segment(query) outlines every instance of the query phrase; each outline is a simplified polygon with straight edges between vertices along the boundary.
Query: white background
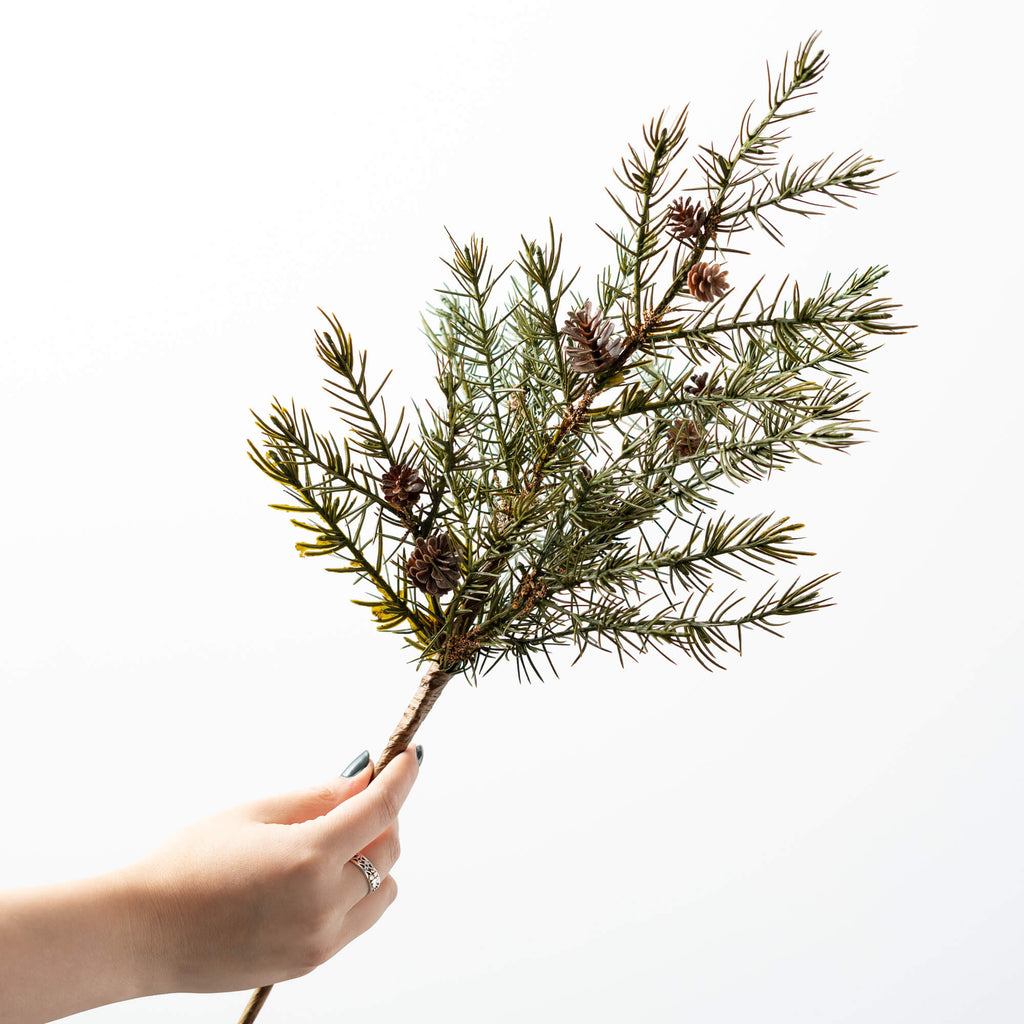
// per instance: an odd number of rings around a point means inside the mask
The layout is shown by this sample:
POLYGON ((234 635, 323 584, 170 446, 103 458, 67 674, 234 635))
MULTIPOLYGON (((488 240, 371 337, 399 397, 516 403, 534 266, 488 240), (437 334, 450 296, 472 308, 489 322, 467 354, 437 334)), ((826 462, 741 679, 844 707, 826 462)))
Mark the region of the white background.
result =
MULTIPOLYGON (((591 654, 557 680, 520 687, 510 665, 473 688, 454 680, 422 732, 424 770, 402 816, 401 896, 379 925, 319 971, 275 989, 260 1020, 472 1022, 1011 1022, 1024 1016, 1024 864, 1019 511, 1021 347, 1012 299, 1019 291, 1017 58, 991 7, 867 2, 826 11, 817 3, 468 3, 427 4, 25 4, 6 13, 0 55, 3 100, 2 347, 2 646, 0 886, 97 874, 138 857, 179 826, 242 800, 319 781, 386 739, 417 682, 398 639, 373 631, 348 581, 295 554, 296 529, 267 505, 283 496, 246 458, 246 440, 274 395, 307 406, 323 430, 330 426, 313 339, 321 307, 338 314, 378 376, 393 366, 390 404, 433 397, 432 363, 418 317, 446 281, 447 236, 483 235, 498 270, 554 219, 566 266, 587 289, 612 252, 595 222, 617 230, 612 170, 652 116, 690 104, 688 161, 703 142, 727 149, 750 100, 763 110, 767 76, 817 28, 831 59, 811 116, 794 120, 792 152, 804 160, 863 149, 899 173, 854 209, 781 220, 787 248, 753 236, 728 266, 735 289, 793 274, 806 291, 877 262, 892 268, 879 294, 903 303, 901 322, 920 325, 869 359, 864 412, 878 433, 846 455, 829 452, 726 499, 725 511, 790 515, 818 557, 778 570, 783 581, 840 571, 827 587, 837 606, 788 623, 785 639, 751 634, 723 673, 649 656, 623 671, 612 655, 591 654)), ((234 1022, 245 995, 163 997, 90 1011, 88 1022, 234 1022)))

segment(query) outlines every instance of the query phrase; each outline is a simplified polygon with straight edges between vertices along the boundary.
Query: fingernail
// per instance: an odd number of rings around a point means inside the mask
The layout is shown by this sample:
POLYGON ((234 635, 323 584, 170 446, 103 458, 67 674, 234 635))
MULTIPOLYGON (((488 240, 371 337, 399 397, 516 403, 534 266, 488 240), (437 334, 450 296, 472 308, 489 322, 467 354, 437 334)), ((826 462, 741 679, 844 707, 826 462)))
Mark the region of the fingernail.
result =
POLYGON ((365 750, 360 754, 341 772, 340 777, 350 778, 356 775, 365 769, 369 762, 369 751, 365 750))
POLYGON ((416 750, 416 756, 418 764, 422 764, 423 756, 423 749, 422 745, 417 745, 416 750))

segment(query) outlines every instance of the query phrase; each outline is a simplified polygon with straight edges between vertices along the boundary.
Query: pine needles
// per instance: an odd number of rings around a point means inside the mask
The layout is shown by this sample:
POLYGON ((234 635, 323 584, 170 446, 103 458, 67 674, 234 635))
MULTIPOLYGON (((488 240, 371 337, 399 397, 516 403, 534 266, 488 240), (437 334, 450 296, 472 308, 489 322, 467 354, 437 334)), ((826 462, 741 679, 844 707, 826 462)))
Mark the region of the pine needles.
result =
POLYGON ((711 516, 725 487, 762 479, 815 451, 847 449, 867 430, 850 377, 884 337, 910 329, 892 322, 895 303, 874 295, 887 272, 883 265, 852 271, 836 286, 829 275, 810 293, 785 280, 764 294, 728 245, 733 234, 758 229, 782 244, 781 217, 818 215, 877 189, 879 161, 857 152, 834 163, 831 154, 801 169, 781 156, 791 120, 812 112, 802 104, 828 65, 814 34, 768 87, 767 108, 755 124, 749 106, 728 155, 702 145, 695 160, 702 184, 681 190, 687 111, 669 123, 664 113, 651 120, 615 175, 623 194, 608 191, 622 222, 602 230, 612 244, 612 258, 589 295, 570 291, 579 271, 566 278, 553 222, 544 241, 523 239, 517 259, 495 273, 482 240, 451 241, 450 281, 422 323, 436 361, 437 395, 390 419, 382 401, 385 378, 371 386, 366 359, 334 316, 315 337, 345 434, 342 441, 314 429, 307 412, 275 402, 268 418, 257 418, 263 445, 249 444, 258 467, 287 490, 294 524, 312 536, 297 544, 300 554, 330 556, 369 589, 363 599, 380 630, 400 632, 423 660, 474 680, 507 658, 529 679, 557 645, 611 650, 621 658, 676 649, 706 668, 720 667, 724 651, 741 651, 744 629, 774 633, 789 618, 830 605, 822 590, 830 575, 780 588, 777 581, 756 599, 708 597, 721 577, 743 581, 742 568, 769 573, 812 553, 798 548, 800 526, 786 518, 711 516), (499 307, 497 287, 510 270, 505 303, 499 307))

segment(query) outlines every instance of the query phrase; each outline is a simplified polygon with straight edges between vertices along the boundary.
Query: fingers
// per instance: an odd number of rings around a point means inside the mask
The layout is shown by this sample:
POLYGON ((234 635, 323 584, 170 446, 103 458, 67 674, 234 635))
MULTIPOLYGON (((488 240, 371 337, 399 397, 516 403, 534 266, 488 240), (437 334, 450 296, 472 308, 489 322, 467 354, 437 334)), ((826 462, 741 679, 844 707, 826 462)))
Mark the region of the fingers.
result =
POLYGON ((394 901, 397 895, 397 886, 394 879, 390 875, 383 879, 378 889, 371 895, 367 895, 351 908, 344 918, 339 949, 367 930, 380 919, 384 912, 394 901))
POLYGON ((414 746, 410 747, 400 755, 394 758, 368 788, 364 788, 323 816, 316 824, 324 831, 327 841, 332 844, 338 855, 348 859, 372 843, 393 824, 418 775, 418 765, 414 746))
MULTIPOLYGON (((381 878, 381 884, 391 872, 400 855, 397 821, 373 842, 359 852, 371 862, 381 878)), ((343 866, 342 881, 343 899, 348 907, 370 896, 369 889, 369 880, 361 869, 349 859, 343 866)))
POLYGON ((370 781, 372 773, 371 765, 367 765, 362 771, 350 778, 339 777, 328 781, 323 784, 265 798, 244 805, 239 809, 247 819, 267 823, 292 824, 314 820, 327 814, 339 805, 366 788, 370 781))

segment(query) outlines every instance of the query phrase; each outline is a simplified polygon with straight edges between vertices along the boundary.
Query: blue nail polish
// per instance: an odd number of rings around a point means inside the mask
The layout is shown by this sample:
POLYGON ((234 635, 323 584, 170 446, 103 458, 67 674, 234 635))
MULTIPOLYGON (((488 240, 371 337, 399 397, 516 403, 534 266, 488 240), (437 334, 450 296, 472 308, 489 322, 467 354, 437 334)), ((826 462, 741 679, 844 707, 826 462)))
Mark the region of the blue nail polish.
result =
POLYGON ((364 750, 361 754, 352 761, 342 772, 339 777, 347 778, 352 777, 358 774, 365 769, 369 762, 369 750, 364 750))

